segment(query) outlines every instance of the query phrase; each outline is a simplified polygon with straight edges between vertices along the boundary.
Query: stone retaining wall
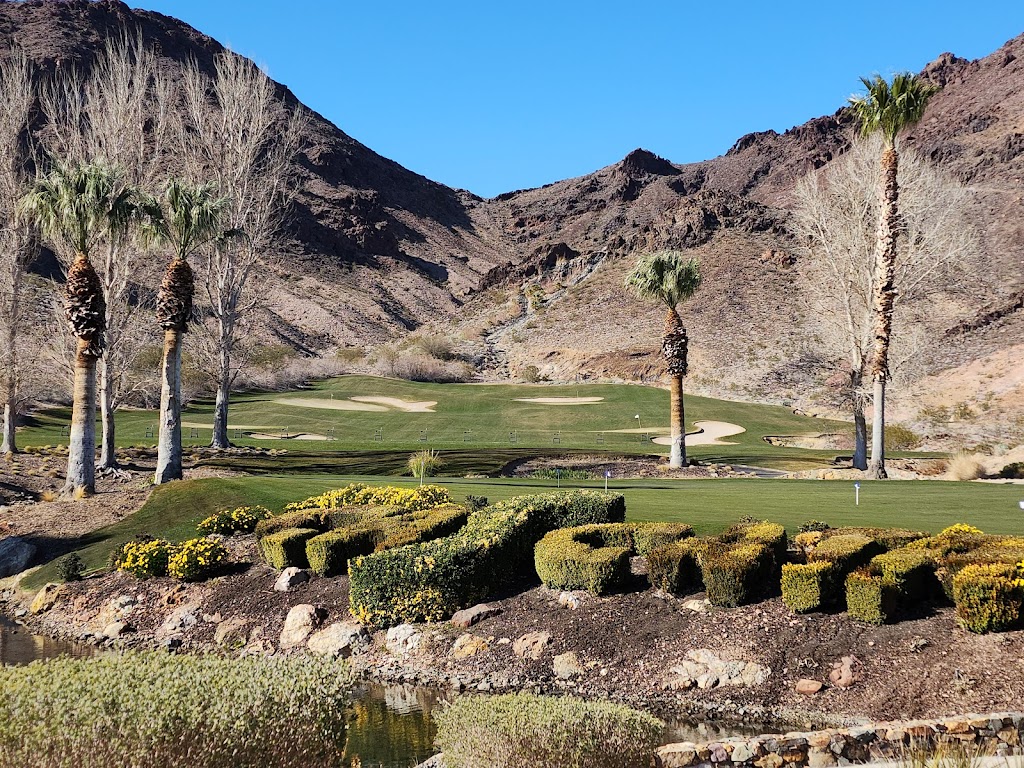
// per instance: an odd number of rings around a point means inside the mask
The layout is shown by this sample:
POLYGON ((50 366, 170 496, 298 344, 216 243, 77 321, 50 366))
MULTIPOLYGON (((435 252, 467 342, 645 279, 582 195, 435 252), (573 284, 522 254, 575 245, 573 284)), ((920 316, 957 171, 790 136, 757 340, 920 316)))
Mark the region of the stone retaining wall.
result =
POLYGON ((781 734, 769 734, 751 738, 739 738, 701 744, 684 742, 666 745, 657 749, 656 764, 659 768, 728 767, 779 768, 783 766, 816 768, 899 759, 912 744, 930 749, 945 744, 971 746, 981 754, 1004 756, 1022 753, 1024 746, 1024 712, 965 716, 946 719, 875 723, 863 727, 781 734))

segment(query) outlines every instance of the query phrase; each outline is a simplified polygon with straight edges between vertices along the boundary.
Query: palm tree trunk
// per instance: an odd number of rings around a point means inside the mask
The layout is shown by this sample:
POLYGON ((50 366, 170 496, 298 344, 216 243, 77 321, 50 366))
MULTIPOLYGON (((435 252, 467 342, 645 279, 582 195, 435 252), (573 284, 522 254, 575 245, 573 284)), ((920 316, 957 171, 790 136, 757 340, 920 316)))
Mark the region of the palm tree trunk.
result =
POLYGON ((4 405, 2 436, 2 443, 0 443, 0 454, 18 453, 16 442, 16 417, 14 403, 15 394, 13 383, 9 383, 6 401, 4 405))
POLYGON ((680 468, 686 465, 685 428, 685 420, 683 390, 683 376, 671 376, 670 389, 671 442, 670 455, 670 468, 680 468))
POLYGON ((881 162, 882 176, 881 191, 882 205, 877 237, 877 252, 875 268, 873 307, 875 316, 874 331, 874 351, 871 367, 874 394, 872 452, 868 475, 876 479, 883 479, 887 477, 884 454, 884 422, 885 392, 888 375, 888 356, 891 337, 892 317, 895 298, 895 268, 898 225, 898 185, 897 181, 898 159, 895 147, 887 146, 883 152, 881 162))
POLYGON ((93 342, 80 338, 77 343, 74 374, 73 405, 70 433, 68 465, 64 493, 75 497, 95 493, 95 461, 96 439, 95 429, 96 413, 96 359, 93 342))
POLYGON ((230 354, 222 343, 220 354, 220 365, 216 398, 211 447, 221 449, 232 447, 228 436, 228 415, 231 375, 230 354))
POLYGON ((113 401, 113 392, 111 371, 106 354, 100 361, 99 382, 99 395, 101 422, 101 441, 100 456, 98 469, 115 469, 118 465, 116 455, 115 424, 113 401))
POLYGON ((174 480, 179 480, 183 478, 181 436, 181 413, 180 390, 181 362, 181 331, 177 329, 167 329, 164 333, 164 346, 161 373, 161 398, 157 463, 154 484, 161 484, 174 480))

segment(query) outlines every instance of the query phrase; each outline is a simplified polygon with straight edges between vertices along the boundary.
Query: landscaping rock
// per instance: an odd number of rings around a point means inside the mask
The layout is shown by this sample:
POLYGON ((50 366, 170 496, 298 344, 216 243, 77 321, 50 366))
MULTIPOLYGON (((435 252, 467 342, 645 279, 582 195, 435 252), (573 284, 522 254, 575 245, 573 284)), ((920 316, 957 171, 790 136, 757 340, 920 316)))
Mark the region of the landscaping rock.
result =
POLYGON ((554 657, 552 666, 555 677, 563 680, 575 677, 585 672, 585 668, 581 663, 576 653, 571 651, 554 657))
POLYGON ((105 627, 111 624, 122 620, 127 614, 131 613, 138 601, 135 597, 127 595, 121 595, 111 599, 101 607, 94 621, 94 626, 105 627))
POLYGON ((235 649, 244 647, 247 643, 248 623, 246 619, 239 617, 234 617, 222 621, 218 624, 214 634, 214 641, 218 646, 230 649, 235 649))
POLYGON ((130 626, 126 622, 120 621, 110 623, 104 629, 102 635, 106 638, 112 640, 116 639, 120 637, 131 630, 130 626))
POLYGON ((521 635, 512 645, 513 653, 518 657, 523 659, 538 660, 542 655, 551 642, 551 633, 536 631, 521 635))
POLYGON ((574 610, 578 609, 582 605, 583 597, 587 594, 584 592, 571 592, 565 591, 560 593, 557 599, 558 604, 564 607, 574 610))
POLYGON ((35 545, 20 537, 12 536, 0 540, 0 578, 5 578, 22 572, 28 567, 36 553, 35 545))
POLYGON ((200 607, 196 604, 190 603, 181 605, 170 613, 163 623, 156 631, 155 636, 158 641, 173 635, 179 635, 197 624, 200 607))
POLYGON ((411 653, 416 650, 421 646, 423 639, 422 634, 409 624, 404 624, 393 627, 388 630, 386 638, 386 646, 393 653, 405 655, 411 653))
POLYGON ((707 613, 710 609, 711 605, 709 600, 690 599, 683 602, 681 606, 685 609, 695 613, 707 613))
POLYGON ((30 606, 31 613, 38 614, 45 612, 53 608, 63 589, 63 585, 52 583, 48 583, 37 593, 30 606))
POLYGON ((370 635, 362 625, 355 622, 336 622, 310 636, 306 648, 313 654, 335 658, 346 658, 368 647, 371 641, 370 635))
POLYGON ((702 689, 708 689, 722 686, 751 687, 765 683, 770 673, 769 669, 755 663, 738 660, 723 660, 708 649, 697 649, 687 652, 687 659, 670 669, 670 676, 662 683, 662 687, 671 690, 684 690, 695 687, 702 689))
POLYGON ((450 653, 453 658, 467 658, 475 656, 489 649, 489 645, 486 640, 470 633, 467 633, 460 636, 453 645, 450 653))
POLYGON ((696 745, 690 741, 663 745, 657 749, 655 757, 656 765, 660 768, 688 768, 697 760, 697 752, 696 745))
POLYGON ((814 695, 821 691, 823 687, 823 683, 817 680, 804 678, 799 680, 796 684, 795 689, 796 693, 809 696, 814 695))
POLYGON ((860 662, 855 656, 844 656, 841 660, 833 663, 832 670, 829 675, 830 680, 837 688, 846 689, 852 687, 860 678, 860 662))
POLYGON ((286 592, 290 591, 300 584, 308 582, 310 578, 309 572, 297 567, 288 567, 283 570, 274 585, 274 590, 278 592, 286 592))
POLYGON ((312 632, 321 624, 321 614, 317 608, 309 604, 300 604, 295 606, 289 611, 284 624, 279 641, 280 650, 286 650, 303 645, 312 632))
POLYGON ((486 604, 479 604, 472 607, 456 612, 451 619, 451 624, 459 628, 467 629, 481 621, 496 615, 500 613, 500 609, 486 604))

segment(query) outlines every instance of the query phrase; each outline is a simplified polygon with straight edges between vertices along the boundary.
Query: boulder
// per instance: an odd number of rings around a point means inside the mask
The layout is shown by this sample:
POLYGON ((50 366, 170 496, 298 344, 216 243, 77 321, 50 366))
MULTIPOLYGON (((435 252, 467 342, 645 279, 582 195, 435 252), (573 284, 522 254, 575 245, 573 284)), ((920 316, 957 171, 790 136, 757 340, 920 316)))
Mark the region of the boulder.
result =
POLYGON ((697 761, 697 752, 696 745, 691 742, 682 742, 663 745, 656 750, 655 757, 656 765, 660 768, 688 768, 697 761))
POLYGON ((218 624, 214 634, 214 641, 218 646, 233 649, 243 648, 247 644, 248 621, 240 616, 223 620, 218 624))
POLYGON ((36 553, 35 545, 20 537, 12 536, 0 540, 0 578, 5 578, 22 572, 28 567, 36 553))
POLYGON ((552 666, 555 677, 565 680, 573 678, 585 672, 585 668, 581 663, 576 653, 572 651, 554 656, 552 666))
POLYGON ((586 594, 585 592, 572 592, 564 591, 559 594, 557 600, 558 604, 569 609, 576 610, 582 605, 583 599, 586 594))
POLYGON ((367 648, 371 641, 370 635, 362 625, 355 622, 337 622, 313 634, 308 640, 307 649, 313 654, 335 658, 347 658, 354 654, 367 648))
POLYGON ((695 613, 707 613, 710 609, 711 605, 709 600, 690 599, 682 602, 682 607, 685 609, 695 613))
POLYGON ((410 624, 402 624, 389 629, 386 636, 386 645, 389 651, 393 653, 404 655, 411 653, 416 650, 422 645, 423 635, 410 624))
POLYGON ((803 678, 798 681, 795 686, 795 692, 802 695, 814 695, 821 691, 823 687, 823 683, 820 681, 812 679, 803 678))
POLYGON ((479 604, 472 607, 456 612, 451 619, 451 624, 458 628, 467 629, 481 621, 496 615, 502 612, 498 608, 485 604, 479 604))
POLYGON ((120 621, 109 623, 104 629, 102 635, 106 638, 112 640, 117 639, 127 632, 131 631, 131 627, 126 622, 120 621))
POLYGON ((707 689, 721 686, 752 687, 764 683, 770 674, 769 668, 754 663, 738 660, 724 660, 708 649, 697 649, 686 652, 687 658, 670 669, 670 676, 663 681, 662 687, 671 690, 684 690, 695 687, 702 689, 707 689))
POLYGON ((114 623, 122 620, 127 614, 131 613, 138 600, 135 597, 127 595, 121 595, 111 599, 100 608, 94 620, 94 625, 102 628, 114 623))
POLYGON ((300 584, 308 582, 310 578, 309 574, 306 570, 296 567, 288 567, 283 570, 274 584, 274 591, 281 592, 286 592, 290 591, 300 584))
POLYGON ((174 609, 167 617, 163 623, 156 631, 155 636, 157 640, 179 635, 195 626, 198 622, 200 607, 194 603, 186 603, 174 609))
POLYGON ((63 588, 62 584, 48 583, 37 593, 31 604, 30 609, 31 613, 38 614, 48 611, 53 608, 63 588))
POLYGON ((320 611, 315 607, 309 604, 300 604, 293 607, 287 615, 279 640, 279 646, 283 651, 303 645, 311 634, 319 627, 322 617, 320 611))
POLYGON ((471 657, 488 650, 489 646, 486 640, 470 633, 466 633, 457 638, 451 649, 451 656, 455 658, 466 658, 471 657))
POLYGON ((535 631, 520 636, 512 645, 513 653, 518 657, 523 659, 538 660, 542 655, 551 642, 551 634, 546 632, 535 631))
POLYGON ((843 689, 852 687, 860 678, 860 662, 855 656, 843 656, 841 660, 833 663, 829 678, 832 683, 837 687, 843 689))

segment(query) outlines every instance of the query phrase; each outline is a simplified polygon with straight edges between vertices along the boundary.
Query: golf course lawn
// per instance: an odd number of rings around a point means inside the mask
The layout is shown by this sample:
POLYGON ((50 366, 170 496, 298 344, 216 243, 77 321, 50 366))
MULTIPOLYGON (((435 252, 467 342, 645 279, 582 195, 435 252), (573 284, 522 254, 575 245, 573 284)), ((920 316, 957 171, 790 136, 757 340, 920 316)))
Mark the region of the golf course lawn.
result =
MULTIPOLYGON (((608 489, 625 495, 630 520, 688 522, 702 535, 718 532, 745 515, 783 523, 791 533, 809 519, 823 520, 834 526, 847 525, 905 527, 934 533, 956 522, 970 523, 989 533, 1024 535, 1024 514, 1017 504, 1024 496, 1024 488, 1015 485, 922 481, 861 482, 859 507, 854 502, 854 483, 838 481, 716 479, 708 480, 612 480, 608 489)), ((140 511, 122 521, 89 534, 78 542, 78 551, 89 570, 103 567, 113 547, 141 533, 177 540, 194 537, 196 523, 220 509, 259 504, 279 512, 287 503, 355 482, 409 486, 418 482, 408 478, 297 474, 293 475, 199 479, 159 486, 140 511)), ((548 492, 556 488, 552 480, 434 479, 430 482, 445 486, 459 503, 469 494, 487 497, 492 502, 518 495, 548 492)), ((55 578, 52 562, 24 579, 25 587, 36 588, 55 578)), ((568 482, 561 487, 602 488, 600 481, 568 482)))
MULTIPOLYGON (((430 384, 364 376, 346 376, 317 382, 302 390, 282 393, 249 393, 233 396, 230 413, 231 439, 238 445, 320 452, 374 450, 539 448, 666 454, 669 449, 648 439, 668 435, 669 395, 666 390, 646 386, 615 384, 548 385, 474 384, 430 384), (559 402, 526 402, 540 398, 559 402), (286 433, 290 439, 272 439, 286 433), (590 401, 576 404, 564 399, 590 401)), ((746 431, 723 439, 726 445, 694 445, 688 450, 702 460, 798 469, 829 464, 838 452, 774 447, 763 440, 766 435, 809 435, 850 430, 849 424, 796 415, 788 408, 687 396, 686 401, 687 431, 695 431, 694 421, 715 421, 738 425, 746 431)), ((61 430, 69 423, 70 409, 60 408, 39 412, 19 434, 24 446, 67 444, 61 430)), ((155 445, 156 412, 123 409, 117 413, 118 445, 155 445)), ((214 406, 211 400, 193 402, 183 414, 183 442, 196 447, 210 443, 214 406)))

